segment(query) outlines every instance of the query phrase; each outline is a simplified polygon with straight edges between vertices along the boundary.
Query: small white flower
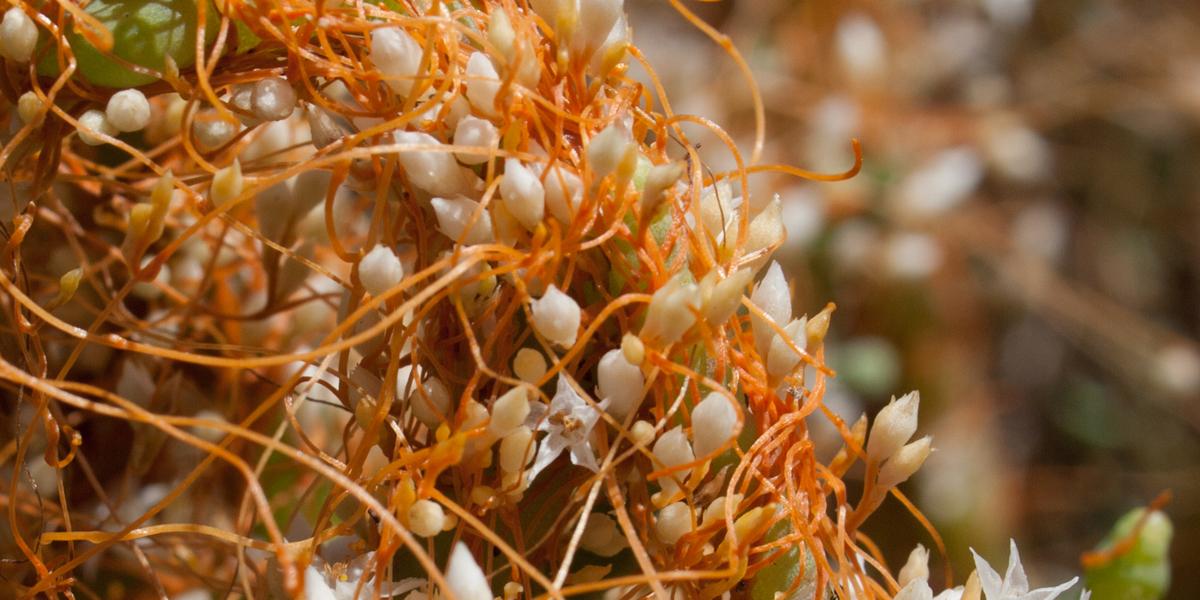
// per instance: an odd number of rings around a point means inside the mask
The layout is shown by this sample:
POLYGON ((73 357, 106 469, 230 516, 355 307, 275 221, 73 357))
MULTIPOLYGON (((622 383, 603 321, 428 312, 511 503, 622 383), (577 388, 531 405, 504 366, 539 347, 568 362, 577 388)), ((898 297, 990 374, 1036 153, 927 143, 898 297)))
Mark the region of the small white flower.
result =
POLYGON ((1078 581, 1077 577, 1052 588, 1043 588, 1030 591, 1027 577, 1021 563, 1017 547, 1014 540, 1010 540, 1010 555, 1007 571, 1003 579, 990 565, 986 560, 972 550, 981 586, 987 600, 1053 600, 1072 587, 1078 581))
MULTIPOLYGON (((549 434, 541 443, 528 476, 531 481, 565 451, 569 451, 572 463, 597 472, 599 468, 590 440, 591 431, 600 418, 600 412, 577 393, 566 376, 561 373, 558 378, 557 390, 548 409, 539 402, 531 403, 527 424, 549 434)), ((606 409, 606 402, 600 402, 600 409, 606 409)))
MULTIPOLYGON (((376 586, 373 564, 374 560, 374 552, 368 552, 346 560, 327 559, 320 556, 314 556, 311 564, 304 571, 304 600, 351 600, 357 598, 374 598, 376 586)), ((394 582, 382 582, 379 597, 384 598, 397 597, 428 584, 422 579, 409 578, 394 582)), ((336 539, 325 545, 322 550, 331 547, 336 539)))

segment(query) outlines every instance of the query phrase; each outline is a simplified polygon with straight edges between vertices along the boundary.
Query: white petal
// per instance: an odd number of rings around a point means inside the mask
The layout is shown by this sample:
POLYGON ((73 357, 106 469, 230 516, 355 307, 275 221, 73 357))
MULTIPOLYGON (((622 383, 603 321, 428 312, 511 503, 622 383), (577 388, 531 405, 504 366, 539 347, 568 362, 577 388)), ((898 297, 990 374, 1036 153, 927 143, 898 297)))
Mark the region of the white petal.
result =
POLYGON ((304 596, 305 600, 337 600, 333 588, 328 585, 325 578, 320 572, 315 565, 311 564, 305 569, 304 576, 304 596))
POLYGON ((1028 580, 1021 563, 1018 549, 1014 539, 1010 539, 1010 552, 1009 561, 1001 593, 1004 595, 1018 596, 1026 594, 1029 590, 1028 580))
POLYGON ((449 590, 457 600, 493 600, 491 588, 483 572, 465 544, 460 541, 455 546, 451 553, 445 576, 449 590))
POLYGON ((972 549, 971 549, 979 578, 980 584, 985 596, 989 600, 1001 600, 1001 591, 1003 584, 999 574, 994 570, 986 560, 972 549))

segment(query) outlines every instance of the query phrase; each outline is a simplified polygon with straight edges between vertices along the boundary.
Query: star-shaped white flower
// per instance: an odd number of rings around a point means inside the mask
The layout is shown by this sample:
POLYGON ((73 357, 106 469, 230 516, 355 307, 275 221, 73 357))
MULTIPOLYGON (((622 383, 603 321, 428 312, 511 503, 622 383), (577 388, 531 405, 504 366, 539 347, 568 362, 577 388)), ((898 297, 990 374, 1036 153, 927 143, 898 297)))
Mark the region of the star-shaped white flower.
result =
POLYGON ((1007 571, 1003 579, 981 556, 972 550, 981 587, 987 600, 1053 600, 1076 584, 1077 577, 1055 587, 1029 591, 1029 583, 1021 563, 1015 541, 1010 540, 1010 556, 1007 571))
MULTIPOLYGON (((548 408, 539 402, 531 403, 527 423, 531 428, 548 433, 540 445, 533 464, 528 473, 529 482, 548 466, 564 451, 569 451, 572 463, 597 472, 599 468, 590 440, 591 431, 600 418, 599 410, 584 400, 575 390, 567 376, 559 374, 556 393, 548 408)), ((598 405, 601 411, 606 407, 607 400, 598 405)))
MULTIPOLYGON (((349 535, 331 540, 322 547, 304 572, 304 600, 353 600, 357 598, 375 598, 374 551, 353 555, 349 535)), ((380 598, 397 597, 426 585, 426 579, 408 578, 395 582, 384 582, 381 586, 380 598)))

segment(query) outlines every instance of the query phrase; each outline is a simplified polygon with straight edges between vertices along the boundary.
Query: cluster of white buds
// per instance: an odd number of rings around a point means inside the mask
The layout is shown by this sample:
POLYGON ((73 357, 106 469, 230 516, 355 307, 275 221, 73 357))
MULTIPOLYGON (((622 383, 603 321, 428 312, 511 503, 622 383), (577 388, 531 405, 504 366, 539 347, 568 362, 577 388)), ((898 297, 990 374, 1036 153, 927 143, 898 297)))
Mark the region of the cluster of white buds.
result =
POLYGON ((877 482, 880 487, 886 489, 894 487, 905 481, 919 469, 931 452, 931 438, 927 436, 910 443, 909 440, 916 431, 919 402, 919 392, 913 391, 897 399, 893 398, 878 414, 871 429, 866 448, 868 459, 874 463, 881 465, 877 482))

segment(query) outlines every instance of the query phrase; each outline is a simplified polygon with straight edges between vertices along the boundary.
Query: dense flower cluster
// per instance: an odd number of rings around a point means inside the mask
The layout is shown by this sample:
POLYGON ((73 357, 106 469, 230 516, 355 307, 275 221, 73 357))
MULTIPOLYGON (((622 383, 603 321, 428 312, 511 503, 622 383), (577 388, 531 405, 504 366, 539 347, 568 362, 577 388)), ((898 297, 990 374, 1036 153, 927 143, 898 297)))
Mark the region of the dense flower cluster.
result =
MULTIPOLYGON (((165 2, 167 15, 137 14, 168 37, 128 33, 121 0, 97 0, 73 11, 11 7, 0 24, 9 110, 2 159, 13 175, 2 210, 8 241, 0 270, 8 328, 0 370, 21 434, 4 452, 12 530, 21 594, 52 593, 68 585, 111 586, 116 571, 161 594, 196 588, 328 598, 391 596, 477 600, 609 593, 611 597, 718 598, 750 589, 755 598, 929 596, 928 587, 904 593, 860 526, 930 455, 930 437, 916 439, 918 395, 903 395, 875 418, 848 425, 824 408, 823 342, 833 311, 794 308, 788 280, 770 255, 785 241, 779 200, 749 196, 748 175, 771 168, 729 146, 742 169, 708 172, 687 140, 688 128, 715 125, 671 112, 667 99, 626 76, 633 48, 621 0, 334 3, 165 2), (833 422, 842 444, 822 454, 808 432, 815 419, 833 422), (865 464, 866 488, 852 498, 843 477, 865 464), (123 447, 97 447, 116 427, 131 433, 123 447)), ((995 592, 990 570, 979 574, 987 595, 1026 593, 1021 578, 995 592)))

